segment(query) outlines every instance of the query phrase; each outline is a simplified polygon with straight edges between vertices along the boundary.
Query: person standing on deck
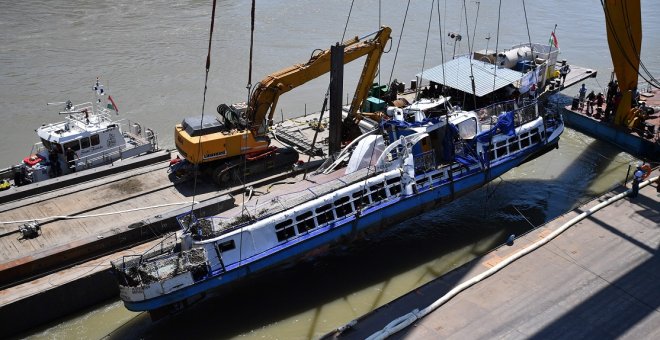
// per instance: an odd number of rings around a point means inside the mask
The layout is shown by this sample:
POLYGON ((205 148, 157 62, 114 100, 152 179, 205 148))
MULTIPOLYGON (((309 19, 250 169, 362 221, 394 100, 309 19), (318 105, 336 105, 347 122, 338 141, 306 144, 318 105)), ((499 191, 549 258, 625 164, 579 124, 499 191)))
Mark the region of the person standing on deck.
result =
POLYGON ((593 90, 588 94, 587 99, 587 114, 592 115, 593 115, 594 111, 593 108, 595 103, 596 97, 596 96, 593 90))
POLYGON ((536 92, 537 88, 536 83, 532 83, 532 84, 529 90, 529 95, 531 99, 534 99, 536 96, 536 92))
POLYGON ((71 147, 67 147, 66 152, 66 156, 67 164, 72 173, 76 171, 76 169, 74 159, 77 158, 76 154, 71 147))
POLYGON ((579 91, 579 108, 581 112, 583 110, 585 98, 587 91, 586 85, 583 83, 579 91))
POLYGON ((566 63, 566 60, 562 60, 562 65, 560 69, 560 71, 561 85, 564 86, 565 81, 567 74, 571 72, 570 66, 566 63))
POLYGON ((632 188, 632 190, 629 197, 633 198, 637 197, 639 190, 639 185, 644 175, 644 171, 642 169, 642 165, 640 164, 639 163, 633 175, 632 188))

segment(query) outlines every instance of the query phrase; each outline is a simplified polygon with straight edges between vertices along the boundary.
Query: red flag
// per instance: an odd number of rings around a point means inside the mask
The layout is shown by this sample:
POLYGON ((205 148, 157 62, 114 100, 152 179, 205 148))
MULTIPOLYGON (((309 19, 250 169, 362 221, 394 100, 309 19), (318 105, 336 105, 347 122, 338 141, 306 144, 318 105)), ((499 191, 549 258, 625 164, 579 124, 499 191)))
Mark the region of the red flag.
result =
POLYGON ((549 44, 553 45, 554 47, 558 48, 558 41, 555 35, 554 30, 552 33, 551 31, 551 36, 549 40, 549 44))
POLYGON ((108 108, 110 108, 114 110, 117 114, 119 113, 118 108, 116 104, 110 95, 107 97, 111 104, 108 105, 108 108))

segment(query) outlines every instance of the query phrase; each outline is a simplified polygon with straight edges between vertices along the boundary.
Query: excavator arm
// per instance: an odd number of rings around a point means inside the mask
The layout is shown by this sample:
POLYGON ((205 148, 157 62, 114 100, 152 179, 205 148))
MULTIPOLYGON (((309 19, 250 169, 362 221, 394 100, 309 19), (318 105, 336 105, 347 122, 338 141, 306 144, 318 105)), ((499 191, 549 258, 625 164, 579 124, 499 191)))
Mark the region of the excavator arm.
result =
MULTIPOLYGON (((290 67, 269 75, 257 84, 250 99, 246 115, 250 123, 250 129, 257 136, 265 134, 267 129, 262 126, 267 115, 267 126, 272 125, 272 120, 279 97, 283 94, 297 87, 330 71, 330 48, 313 55, 307 63, 294 65, 290 67)), ((345 47, 344 54, 344 64, 348 63, 367 54, 367 58, 353 98, 349 115, 356 115, 358 109, 368 92, 378 67, 378 63, 383 52, 386 44, 390 37, 391 31, 389 27, 383 26, 372 39, 362 41, 357 37, 344 42, 345 47)))
POLYGON ((608 42, 614 70, 622 96, 619 102, 614 121, 616 125, 624 125, 626 118, 630 114, 632 99, 632 91, 637 88, 642 36, 640 0, 603 0, 603 6, 605 14, 608 42))

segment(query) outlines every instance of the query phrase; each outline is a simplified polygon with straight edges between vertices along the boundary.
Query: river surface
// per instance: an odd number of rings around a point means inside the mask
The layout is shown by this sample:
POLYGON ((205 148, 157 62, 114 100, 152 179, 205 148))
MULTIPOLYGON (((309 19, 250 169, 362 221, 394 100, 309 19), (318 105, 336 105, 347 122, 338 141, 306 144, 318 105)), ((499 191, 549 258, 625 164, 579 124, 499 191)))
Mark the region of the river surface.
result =
MULTIPOLYGON (((128 312, 119 301, 110 301, 22 335, 31 338, 100 338, 108 335, 118 338, 267 338, 296 339, 315 338, 390 301, 497 246, 511 234, 518 235, 544 223, 623 181, 633 157, 607 144, 567 128, 558 149, 513 170, 487 186, 447 206, 395 226, 310 261, 260 277, 230 291, 209 298, 177 316, 152 324, 147 315, 128 312)), ((36 137, 32 131, 41 124, 58 121, 58 107, 46 106, 46 102, 94 100, 91 86, 99 75, 120 109, 120 118, 139 121, 159 133, 160 147, 173 148, 172 127, 186 116, 201 114, 211 7, 210 1, 121 0, 105 2, 76 0, 0 1, 0 168, 10 166, 29 154, 36 137)), ((423 69, 442 63, 442 50, 446 59, 468 51, 468 36, 475 50, 508 46, 526 41, 546 42, 555 25, 562 60, 599 70, 598 77, 586 81, 587 87, 600 92, 607 83, 612 70, 600 1, 536 1, 504 0, 498 17, 498 1, 466 1, 467 11, 463 10, 463 1, 440 0, 440 23, 434 8, 429 31, 430 1, 412 1, 402 34, 406 1, 367 0, 354 2, 345 38, 375 32, 381 24, 394 28, 392 50, 382 58, 379 81, 397 80, 408 82, 423 69), (450 31, 462 33, 463 39, 456 44, 445 36, 450 31)), ((314 49, 325 49, 342 38, 352 1, 257 0, 252 83, 291 64, 306 62, 314 49)), ((247 101, 250 1, 218 1, 206 109, 208 115, 218 104, 247 101)), ((329 79, 325 75, 282 96, 277 106, 284 118, 320 110, 329 79)), ((660 2, 642 0, 644 35, 642 59, 654 76, 660 74, 660 2)), ((344 90, 350 98, 362 66, 359 61, 346 66, 344 90)), ((576 95, 577 87, 565 90, 567 96, 576 95)))

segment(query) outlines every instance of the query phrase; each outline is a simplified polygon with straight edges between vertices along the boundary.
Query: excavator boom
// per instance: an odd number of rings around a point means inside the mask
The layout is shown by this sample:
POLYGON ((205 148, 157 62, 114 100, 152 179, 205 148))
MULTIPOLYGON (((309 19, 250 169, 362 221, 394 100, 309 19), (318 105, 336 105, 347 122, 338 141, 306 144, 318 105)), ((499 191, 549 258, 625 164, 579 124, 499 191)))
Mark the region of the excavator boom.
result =
MULTIPOLYGON (((272 125, 272 120, 279 96, 297 87, 330 71, 330 48, 313 55, 306 64, 297 64, 272 74, 268 76, 258 83, 252 95, 248 106, 247 117, 251 124, 250 129, 257 135, 263 135, 267 130, 263 126, 266 115, 268 125, 272 125)), ((359 107, 366 96, 376 73, 379 61, 386 44, 390 37, 391 31, 389 27, 383 26, 372 39, 362 41, 357 37, 344 42, 345 47, 344 54, 344 63, 348 63, 367 54, 367 57, 356 90, 352 103, 350 114, 355 115, 359 107)))

